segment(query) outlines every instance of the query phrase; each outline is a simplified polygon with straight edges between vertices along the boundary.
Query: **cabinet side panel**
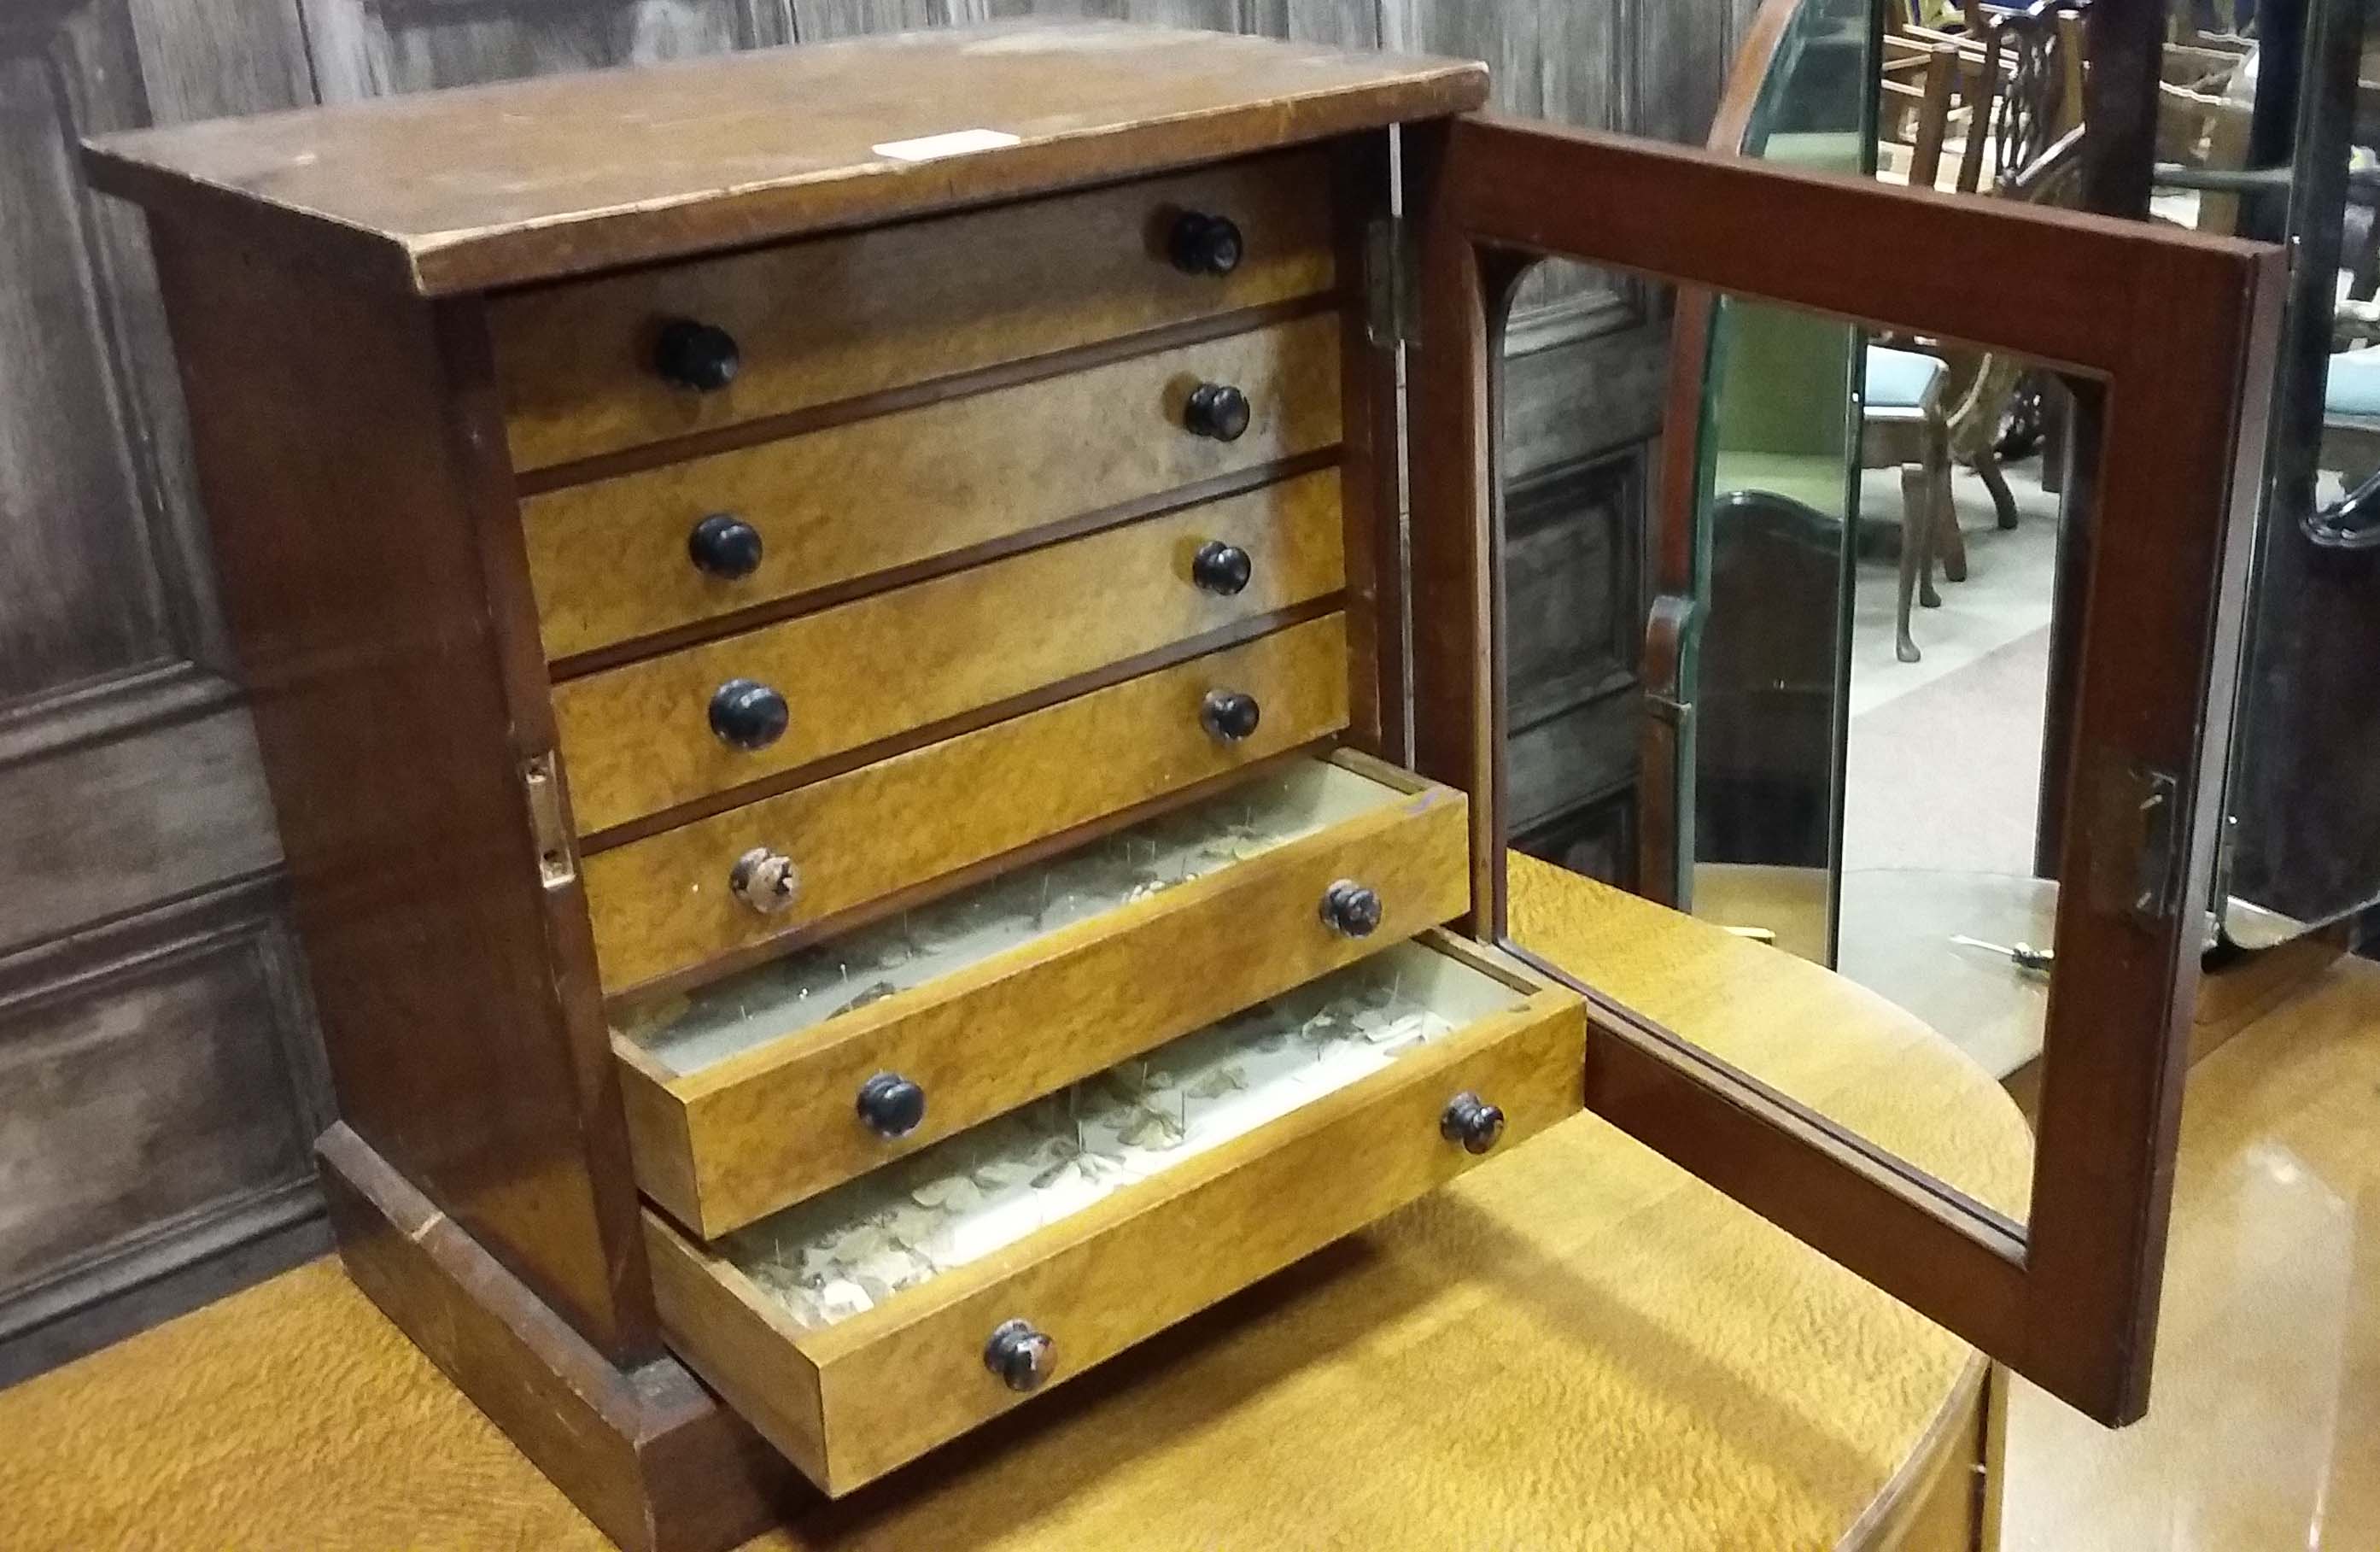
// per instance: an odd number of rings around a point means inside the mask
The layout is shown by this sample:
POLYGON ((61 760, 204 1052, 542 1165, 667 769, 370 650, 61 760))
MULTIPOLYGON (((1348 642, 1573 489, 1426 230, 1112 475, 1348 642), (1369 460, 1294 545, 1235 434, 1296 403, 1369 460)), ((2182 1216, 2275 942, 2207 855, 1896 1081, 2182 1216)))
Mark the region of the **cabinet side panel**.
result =
POLYGON ((343 288, 258 253, 214 228, 155 222, 152 230, 188 403, 222 590, 260 732, 342 1118, 610 1357, 633 1361, 654 1350, 654 1333, 613 1070, 599 1022, 565 1008, 569 943, 552 940, 515 737, 550 724, 542 706, 510 705, 497 612, 517 602, 492 599, 476 514, 506 499, 464 405, 478 402, 441 343, 457 325, 426 304, 343 288))

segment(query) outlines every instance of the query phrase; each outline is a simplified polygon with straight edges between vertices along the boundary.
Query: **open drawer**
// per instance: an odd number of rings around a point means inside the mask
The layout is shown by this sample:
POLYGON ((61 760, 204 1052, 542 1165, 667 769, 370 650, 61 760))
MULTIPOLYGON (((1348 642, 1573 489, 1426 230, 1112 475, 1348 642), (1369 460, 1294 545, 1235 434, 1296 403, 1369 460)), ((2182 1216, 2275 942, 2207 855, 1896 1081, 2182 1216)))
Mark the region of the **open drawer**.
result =
POLYGON ((616 1014, 613 1047, 621 1064, 637 1177, 645 1194, 707 1240, 1465 912, 1468 807, 1463 795, 1352 752, 1271 765, 1218 794, 1028 867, 704 987, 616 1014), (1355 893, 1354 917, 1329 906, 1355 893))
POLYGON ((1370 1221, 1581 1107, 1584 1003, 1495 952, 1435 930, 1126 1063, 702 1248, 650 1211, 645 1223, 662 1321, 671 1346, 776 1447, 832 1495, 852 1489, 1370 1221))

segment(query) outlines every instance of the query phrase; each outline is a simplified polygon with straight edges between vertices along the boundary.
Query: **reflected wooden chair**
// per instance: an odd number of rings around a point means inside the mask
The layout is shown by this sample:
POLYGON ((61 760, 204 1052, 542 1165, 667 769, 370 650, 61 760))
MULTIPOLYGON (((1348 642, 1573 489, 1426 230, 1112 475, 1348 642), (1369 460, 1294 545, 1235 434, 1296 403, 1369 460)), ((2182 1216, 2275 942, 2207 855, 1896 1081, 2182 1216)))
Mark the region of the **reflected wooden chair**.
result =
POLYGON ((1912 22, 1888 24, 1887 34, 1901 47, 1931 45, 1952 49, 1958 76, 1958 105, 1964 115, 1964 135, 1960 139, 1955 188, 1963 192, 1979 192, 2005 181, 2008 169, 2023 167, 2051 143, 2083 121, 2085 64, 2083 0, 2040 0, 2022 8, 1962 0, 1956 28, 1912 22))
POLYGON ((1949 367, 1937 355, 1872 344, 1864 351, 1861 465, 1866 469, 1898 469, 1900 472, 1902 508, 1896 618, 1896 657, 1902 663, 1916 663, 1923 657, 1912 632, 1912 604, 1934 608, 1941 602, 1932 581, 1932 563, 1938 546, 1949 580, 1963 580, 1967 573, 1963 542, 1959 531, 1950 481, 1951 447, 1949 409, 1949 367))
MULTIPOLYGON (((2156 159, 2161 168, 2237 172, 2246 165, 2252 104, 2224 94, 2228 82, 2211 80, 2186 86, 2168 80, 2159 84, 2156 159)), ((2195 201, 2184 206, 2185 194, 2168 186, 2154 202, 2154 215, 2218 236, 2236 234, 2241 200, 2235 190, 2194 189, 2195 201)))
POLYGON ((1954 46, 1896 38, 1888 34, 1880 71, 1878 110, 1878 177, 1926 189, 1937 185, 1944 151, 1954 123, 1963 111, 1956 102, 1960 55, 1954 46))

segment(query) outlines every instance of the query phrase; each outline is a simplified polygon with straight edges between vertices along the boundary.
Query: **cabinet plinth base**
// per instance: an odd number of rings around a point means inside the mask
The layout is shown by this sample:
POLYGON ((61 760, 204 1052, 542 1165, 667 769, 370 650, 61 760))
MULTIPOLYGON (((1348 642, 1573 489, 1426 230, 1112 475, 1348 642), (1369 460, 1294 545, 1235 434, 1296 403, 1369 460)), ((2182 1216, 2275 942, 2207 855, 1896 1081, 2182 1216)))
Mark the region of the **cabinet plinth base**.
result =
POLYGON ((721 1552, 774 1523, 799 1488, 784 1462, 672 1358, 624 1371, 612 1364, 344 1123, 322 1135, 316 1148, 343 1262, 357 1284, 589 1520, 629 1552, 721 1552))

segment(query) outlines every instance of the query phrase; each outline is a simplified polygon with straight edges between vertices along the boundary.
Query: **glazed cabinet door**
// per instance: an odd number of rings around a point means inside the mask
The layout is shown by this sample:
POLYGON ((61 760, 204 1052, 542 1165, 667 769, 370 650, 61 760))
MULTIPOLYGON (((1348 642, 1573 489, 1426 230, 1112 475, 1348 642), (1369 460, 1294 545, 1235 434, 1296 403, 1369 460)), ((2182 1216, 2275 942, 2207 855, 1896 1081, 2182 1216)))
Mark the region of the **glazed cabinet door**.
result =
MULTIPOLYGON (((2188 1033, 2203 947, 2262 435, 2262 406, 2243 394, 2273 350, 2284 265, 2279 249, 2003 201, 1979 202, 1603 134, 1476 116, 1407 132, 1405 163, 1418 233, 1421 314, 1413 369, 1416 752, 1422 772, 1472 792, 1479 935, 1503 938, 1503 618, 1496 366, 1504 310, 1531 263, 1557 256, 1889 331, 1903 340, 1958 342, 2057 373, 2078 392, 2105 396, 2107 431, 2087 470, 2100 499, 2088 571, 2075 755, 2063 772, 2058 904, 2031 1191, 1962 1179, 1951 1114, 1904 1137, 1862 1137, 1828 1117, 1825 1064, 1805 1048, 1779 1053, 1775 1068, 1720 1057, 1596 991, 1593 964, 1566 967, 1595 1002, 1585 1082, 1590 1108, 2105 1424, 2127 1424, 2145 1410, 2188 1033)), ((1723 1005, 1724 1019, 1758 1022, 1763 1008, 1723 1005)))

